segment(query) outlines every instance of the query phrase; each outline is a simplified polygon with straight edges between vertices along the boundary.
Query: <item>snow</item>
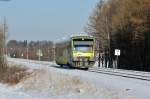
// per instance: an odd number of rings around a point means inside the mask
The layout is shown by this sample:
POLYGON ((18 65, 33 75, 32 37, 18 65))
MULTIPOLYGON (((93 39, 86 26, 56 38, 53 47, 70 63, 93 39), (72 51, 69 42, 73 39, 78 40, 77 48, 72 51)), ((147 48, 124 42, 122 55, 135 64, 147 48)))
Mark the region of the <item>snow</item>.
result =
POLYGON ((35 61, 20 59, 13 59, 9 58, 8 60, 10 64, 18 64, 21 66, 25 66, 34 72, 32 74, 27 76, 19 83, 17 85, 11 86, 0 84, 0 99, 148 99, 150 96, 149 91, 150 93, 150 82, 129 78, 120 77, 103 74, 100 74, 92 72, 74 69, 68 69, 67 67, 61 68, 60 68, 53 62, 43 62, 35 61))
MULTIPOLYGON (((34 97, 30 95, 18 90, 17 88, 11 87, 6 85, 2 85, 2 84, 0 84, 0 99, 40 99, 39 97, 34 97)), ((41 99, 43 99, 41 98, 41 99)))

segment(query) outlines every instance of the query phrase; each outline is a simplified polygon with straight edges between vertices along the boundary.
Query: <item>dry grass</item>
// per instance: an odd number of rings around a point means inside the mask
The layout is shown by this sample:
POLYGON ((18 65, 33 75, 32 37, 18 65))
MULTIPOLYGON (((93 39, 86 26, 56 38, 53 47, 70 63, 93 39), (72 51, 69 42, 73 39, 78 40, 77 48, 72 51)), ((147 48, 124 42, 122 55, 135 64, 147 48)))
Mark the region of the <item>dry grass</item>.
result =
POLYGON ((75 76, 71 76, 67 74, 63 74, 63 73, 51 70, 48 70, 50 69, 43 67, 45 68, 41 69, 35 71, 34 70, 32 74, 25 77, 20 83, 22 86, 23 84, 22 88, 23 90, 28 91, 30 90, 31 91, 43 93, 41 92, 47 92, 54 96, 68 93, 80 93, 84 94, 86 92, 90 93, 95 92, 96 88, 94 86, 88 85, 90 84, 86 82, 81 80, 80 78, 75 76))
POLYGON ((26 73, 27 69, 22 67, 16 66, 10 66, 12 67, 8 66, 7 67, 0 69, 0 81, 1 83, 5 83, 10 85, 14 85, 20 82, 20 80, 26 76, 26 75, 30 75, 29 74, 27 71, 26 73))
POLYGON ((4 33, 3 28, 1 25, 1 22, 0 25, 0 82, 2 83, 6 83, 12 85, 17 84, 24 76, 28 74, 26 71, 28 69, 24 68, 20 68, 19 66, 9 66, 8 67, 7 62, 5 58, 5 46, 6 40, 5 42, 5 37, 4 33))

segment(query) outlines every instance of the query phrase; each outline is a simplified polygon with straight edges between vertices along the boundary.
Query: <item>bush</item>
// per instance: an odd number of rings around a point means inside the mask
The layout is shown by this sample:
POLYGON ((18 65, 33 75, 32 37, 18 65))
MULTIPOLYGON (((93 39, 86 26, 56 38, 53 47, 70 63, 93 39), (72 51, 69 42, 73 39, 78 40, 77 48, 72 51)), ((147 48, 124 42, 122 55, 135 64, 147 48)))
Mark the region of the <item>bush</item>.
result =
POLYGON ((0 72, 0 82, 2 83, 6 83, 12 85, 19 83, 22 78, 29 74, 27 71, 26 73, 27 69, 28 68, 24 68, 17 66, 10 66, 12 67, 8 66, 6 67, 8 68, 6 68, 0 72))

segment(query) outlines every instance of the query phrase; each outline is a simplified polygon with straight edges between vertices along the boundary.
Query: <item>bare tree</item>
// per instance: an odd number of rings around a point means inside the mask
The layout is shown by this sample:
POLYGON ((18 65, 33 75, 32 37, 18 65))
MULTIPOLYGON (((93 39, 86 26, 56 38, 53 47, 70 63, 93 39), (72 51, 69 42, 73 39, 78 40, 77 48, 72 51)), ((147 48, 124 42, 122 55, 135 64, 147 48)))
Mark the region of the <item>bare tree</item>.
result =
POLYGON ((1 25, 0 28, 0 70, 3 70, 6 66, 6 62, 5 59, 6 61, 4 54, 5 56, 5 47, 4 49, 5 45, 5 40, 4 42, 5 39, 3 38, 5 38, 3 25, 1 25))

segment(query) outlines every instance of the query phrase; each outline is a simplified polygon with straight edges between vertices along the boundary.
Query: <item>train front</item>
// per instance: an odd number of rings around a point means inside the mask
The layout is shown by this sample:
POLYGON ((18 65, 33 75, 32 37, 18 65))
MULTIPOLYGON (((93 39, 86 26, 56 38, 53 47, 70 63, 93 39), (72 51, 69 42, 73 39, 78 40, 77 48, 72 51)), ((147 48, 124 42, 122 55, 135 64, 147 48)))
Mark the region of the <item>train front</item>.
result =
POLYGON ((75 67, 84 68, 88 69, 88 68, 93 66, 95 62, 95 50, 94 52, 95 45, 95 41, 94 37, 90 36, 76 36, 78 37, 73 37, 72 40, 72 46, 73 56, 72 54, 73 58, 72 56, 73 60, 73 66, 75 67))

